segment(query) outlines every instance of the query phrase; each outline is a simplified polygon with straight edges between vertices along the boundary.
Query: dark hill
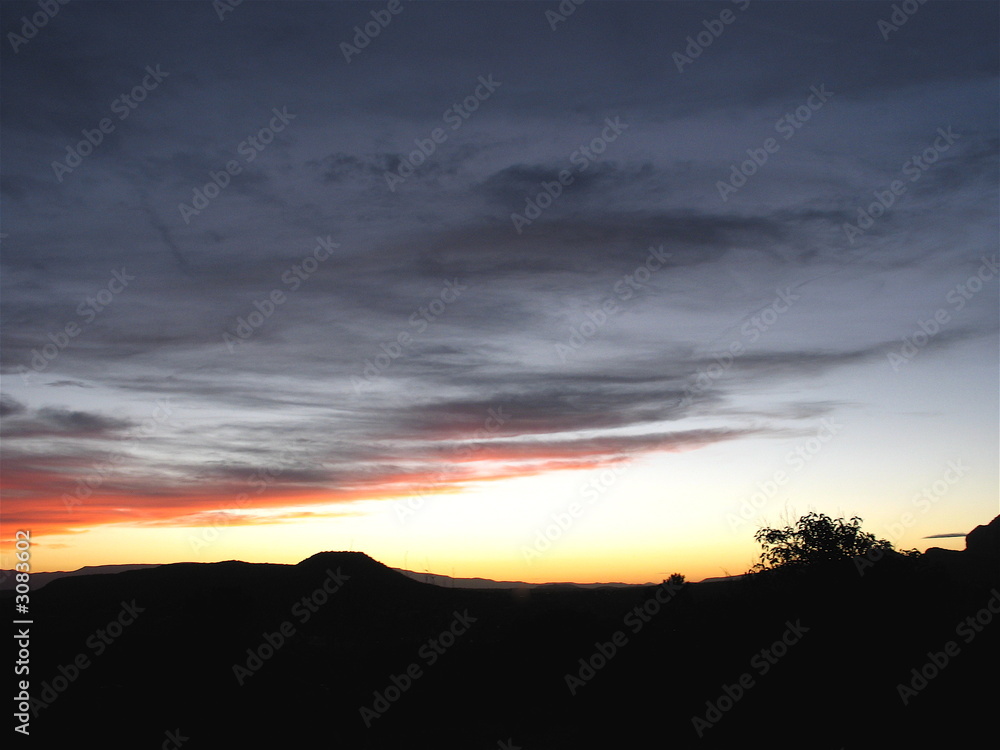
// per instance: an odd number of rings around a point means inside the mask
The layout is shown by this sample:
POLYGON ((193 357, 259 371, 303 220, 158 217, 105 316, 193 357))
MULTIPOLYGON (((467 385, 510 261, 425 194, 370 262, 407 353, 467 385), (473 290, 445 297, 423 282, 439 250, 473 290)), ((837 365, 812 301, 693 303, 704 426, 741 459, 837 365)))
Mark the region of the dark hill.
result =
POLYGON ((950 550, 934 547, 928 549, 924 556, 924 563, 946 577, 950 585, 963 585, 973 581, 984 584, 992 580, 995 573, 1000 570, 1000 514, 988 524, 975 527, 966 537, 966 548, 962 551, 950 550))
POLYGON ((1000 558, 1000 514, 987 525, 979 525, 966 536, 966 552, 979 557, 996 559, 1000 558))
POLYGON ((64 747, 92 735, 108 748, 162 747, 170 730, 185 736, 183 749, 280 746, 372 748, 429 747, 495 749, 510 737, 516 747, 554 750, 656 744, 678 748, 733 747, 765 733, 777 747, 837 748, 967 746, 992 724, 1000 635, 1000 576, 990 556, 963 551, 964 578, 932 560, 886 557, 860 575, 853 564, 790 576, 761 576, 681 586, 618 588, 541 587, 503 590, 448 589, 415 581, 358 552, 322 552, 293 565, 243 563, 177 564, 113 574, 61 578, 32 595, 31 693, 37 704, 30 731, 37 747, 64 747), (899 687, 913 684, 913 674, 944 652, 948 663, 903 702, 899 687), (695 718, 711 721, 699 738, 695 718))
POLYGON ((366 585, 402 588, 412 591, 422 589, 424 585, 379 562, 362 552, 344 552, 321 552, 299 562, 295 567, 305 571, 323 573, 328 569, 342 569, 345 574, 364 580, 366 585))

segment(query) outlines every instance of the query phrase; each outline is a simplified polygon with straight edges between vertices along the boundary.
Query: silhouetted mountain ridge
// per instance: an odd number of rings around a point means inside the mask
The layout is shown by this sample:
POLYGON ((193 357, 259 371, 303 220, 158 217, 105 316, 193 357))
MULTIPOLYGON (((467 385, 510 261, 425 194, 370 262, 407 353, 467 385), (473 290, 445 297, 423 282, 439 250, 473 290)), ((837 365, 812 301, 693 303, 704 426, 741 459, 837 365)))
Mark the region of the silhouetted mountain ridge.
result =
POLYGON ((676 748, 726 748, 741 745, 780 705, 782 733, 816 750, 883 746, 960 746, 975 741, 992 715, 993 696, 984 689, 1000 656, 1000 624, 986 625, 968 641, 961 639, 964 618, 1000 610, 1000 572, 981 548, 982 531, 955 565, 888 555, 860 574, 852 562, 792 576, 758 576, 677 586, 449 589, 416 581, 360 552, 321 551, 293 565, 240 562, 180 563, 115 573, 61 578, 32 594, 31 696, 46 702, 32 719, 32 734, 43 747, 65 747, 83 734, 100 731, 103 747, 159 747, 168 728, 188 737, 183 749, 330 745, 370 750, 428 743, 438 749, 495 749, 510 737, 515 747, 575 750, 648 743, 651 726, 663 741, 676 748), (906 706, 897 689, 951 640, 957 645, 947 667, 906 706), (698 738, 691 718, 708 716, 744 674, 754 684, 698 738), (763 672, 752 660, 779 647, 782 655, 763 672), (89 662, 70 680, 64 677, 81 656, 89 662))
MULTIPOLYGON (((105 574, 109 574, 153 567, 157 567, 157 564, 112 564, 114 565, 87 566, 71 571, 31 572, 31 584, 32 590, 38 590, 57 578, 72 576, 105 574)), ((16 583, 13 570, 0 570, 0 591, 14 590, 16 583)))
POLYGON ((993 558, 1000 558, 1000 514, 988 524, 976 526, 966 537, 966 551, 974 555, 993 558))
POLYGON ((342 569, 345 574, 364 580, 368 585, 407 587, 419 582, 387 566, 362 552, 356 551, 323 551, 315 554, 297 563, 296 567, 306 571, 324 572, 328 569, 342 569))

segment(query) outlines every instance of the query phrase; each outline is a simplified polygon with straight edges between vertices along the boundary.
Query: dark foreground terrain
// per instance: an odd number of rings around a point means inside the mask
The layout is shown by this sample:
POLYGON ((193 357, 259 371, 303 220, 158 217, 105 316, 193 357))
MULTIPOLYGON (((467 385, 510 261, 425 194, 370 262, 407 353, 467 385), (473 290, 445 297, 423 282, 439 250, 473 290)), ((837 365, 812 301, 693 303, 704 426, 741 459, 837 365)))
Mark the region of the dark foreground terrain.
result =
POLYGON ((917 560, 892 556, 859 570, 856 562, 795 575, 767 574, 736 581, 640 588, 483 590, 446 589, 414 581, 360 553, 325 552, 293 565, 226 563, 169 565, 114 574, 60 578, 32 595, 30 738, 14 735, 20 745, 62 749, 89 741, 106 748, 501 748, 744 747, 748 743, 784 748, 957 747, 994 746, 1000 658, 1000 520, 975 531, 965 552, 930 551, 917 560))

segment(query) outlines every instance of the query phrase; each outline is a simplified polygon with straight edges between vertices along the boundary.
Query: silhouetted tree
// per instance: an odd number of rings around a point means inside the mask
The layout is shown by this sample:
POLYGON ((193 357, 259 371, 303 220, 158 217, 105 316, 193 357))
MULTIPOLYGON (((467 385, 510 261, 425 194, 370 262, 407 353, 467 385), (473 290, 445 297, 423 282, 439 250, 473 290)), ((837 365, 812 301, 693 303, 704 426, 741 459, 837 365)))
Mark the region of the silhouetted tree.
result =
MULTIPOLYGON (((750 571, 757 572, 773 569, 793 569, 816 566, 851 559, 857 556, 882 554, 895 551, 891 541, 876 538, 874 534, 864 532, 860 526, 862 519, 856 516, 848 520, 841 518, 833 519, 824 514, 810 513, 799 518, 795 524, 779 528, 762 528, 755 533, 755 540, 762 545, 760 560, 750 571)), ((903 554, 919 554, 914 550, 903 554)))

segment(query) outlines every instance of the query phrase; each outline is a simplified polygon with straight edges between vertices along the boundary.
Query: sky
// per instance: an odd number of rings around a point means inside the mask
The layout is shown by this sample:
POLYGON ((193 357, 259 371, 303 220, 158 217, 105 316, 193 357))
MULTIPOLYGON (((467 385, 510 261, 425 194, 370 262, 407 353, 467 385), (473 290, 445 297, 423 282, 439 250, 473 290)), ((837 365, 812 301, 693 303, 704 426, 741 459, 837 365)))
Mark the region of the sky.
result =
POLYGON ((71 2, 42 17, 37 3, 3 3, 0 169, 2 568, 12 568, 15 530, 31 530, 33 570, 67 570, 87 565, 229 560, 293 563, 322 550, 359 550, 390 566, 455 576, 533 581, 658 581, 677 571, 692 579, 745 572, 757 559, 754 531, 813 512, 863 519, 863 528, 903 548, 964 547, 964 534, 998 514, 998 7, 994 2, 722 2, 718 3, 542 2, 202 2, 71 2))

